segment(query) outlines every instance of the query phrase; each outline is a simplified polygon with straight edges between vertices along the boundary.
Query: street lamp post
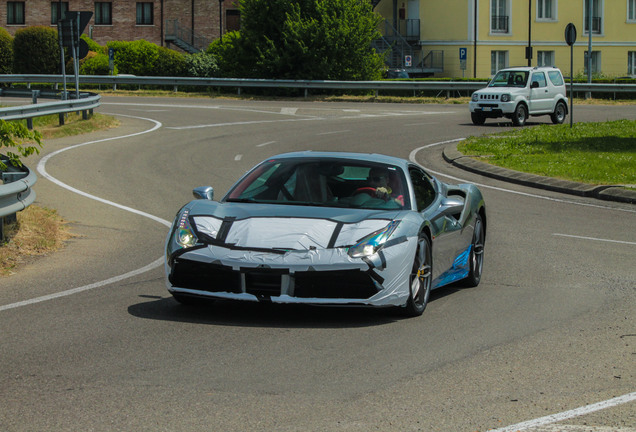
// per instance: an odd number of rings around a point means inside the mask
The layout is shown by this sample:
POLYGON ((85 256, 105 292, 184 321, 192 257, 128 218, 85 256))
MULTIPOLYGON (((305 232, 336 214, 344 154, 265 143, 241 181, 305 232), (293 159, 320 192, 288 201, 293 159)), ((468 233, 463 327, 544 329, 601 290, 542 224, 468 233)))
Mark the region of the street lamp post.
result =
POLYGON ((532 51, 531 40, 531 10, 532 0, 528 0, 528 45, 526 49, 526 56, 528 63, 528 68, 529 66, 530 68, 533 55, 532 51))
POLYGON ((223 1, 225 0, 219 0, 219 21, 220 35, 220 39, 222 42, 223 32, 223 18, 222 9, 223 1))

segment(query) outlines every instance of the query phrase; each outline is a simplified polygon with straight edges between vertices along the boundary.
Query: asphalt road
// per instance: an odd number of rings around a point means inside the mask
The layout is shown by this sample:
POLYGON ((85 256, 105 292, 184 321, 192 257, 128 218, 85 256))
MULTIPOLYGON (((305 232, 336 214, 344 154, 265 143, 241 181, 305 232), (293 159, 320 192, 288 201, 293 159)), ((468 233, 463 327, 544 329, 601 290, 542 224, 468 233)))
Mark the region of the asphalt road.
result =
MULTIPOLYGON (((496 430, 636 432, 636 206, 524 188, 463 171, 442 161, 444 141, 510 128, 509 123, 473 127, 466 106, 240 101, 229 100, 105 97, 100 112, 116 114, 123 124, 119 128, 84 136, 47 141, 41 155, 27 159, 27 165, 38 170, 37 204, 58 209, 75 235, 64 250, 31 262, 14 275, 0 280, 0 431, 202 431, 477 431, 496 430), (161 262, 167 225, 196 186, 213 185, 219 198, 242 173, 271 154, 302 149, 377 152, 413 159, 446 181, 478 183, 489 207, 484 276, 479 287, 472 289, 447 288, 435 291, 422 318, 405 319, 385 310, 292 307, 223 303, 191 308, 179 305, 166 293, 161 262), (536 420, 556 413, 566 413, 557 419, 536 420), (603 402, 600 411, 588 405, 603 402)), ((636 117, 636 107, 578 106, 575 122, 636 117)), ((529 124, 548 122, 549 118, 532 119, 529 124)))

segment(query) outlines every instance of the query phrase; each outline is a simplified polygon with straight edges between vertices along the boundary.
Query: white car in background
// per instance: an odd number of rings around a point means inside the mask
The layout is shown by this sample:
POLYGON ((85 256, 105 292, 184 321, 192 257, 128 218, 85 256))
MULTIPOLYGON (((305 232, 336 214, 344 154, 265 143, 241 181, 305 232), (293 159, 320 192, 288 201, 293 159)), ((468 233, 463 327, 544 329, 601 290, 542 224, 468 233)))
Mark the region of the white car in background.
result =
POLYGON ((489 83, 487 87, 473 93, 469 105, 472 122, 476 125, 484 125, 486 118, 509 117, 516 126, 523 126, 529 116, 550 115, 552 122, 556 124, 562 124, 568 113, 568 108, 565 83, 561 71, 554 67, 517 67, 500 70, 489 83))

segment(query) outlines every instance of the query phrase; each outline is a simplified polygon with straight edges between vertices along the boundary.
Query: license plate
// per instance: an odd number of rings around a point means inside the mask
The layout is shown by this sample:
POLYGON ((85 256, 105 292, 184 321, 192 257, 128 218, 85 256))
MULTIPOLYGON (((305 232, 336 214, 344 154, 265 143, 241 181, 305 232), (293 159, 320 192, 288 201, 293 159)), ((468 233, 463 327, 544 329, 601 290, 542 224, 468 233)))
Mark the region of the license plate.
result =
POLYGON ((490 107, 483 107, 483 109, 481 110, 486 111, 492 111, 492 108, 490 107))

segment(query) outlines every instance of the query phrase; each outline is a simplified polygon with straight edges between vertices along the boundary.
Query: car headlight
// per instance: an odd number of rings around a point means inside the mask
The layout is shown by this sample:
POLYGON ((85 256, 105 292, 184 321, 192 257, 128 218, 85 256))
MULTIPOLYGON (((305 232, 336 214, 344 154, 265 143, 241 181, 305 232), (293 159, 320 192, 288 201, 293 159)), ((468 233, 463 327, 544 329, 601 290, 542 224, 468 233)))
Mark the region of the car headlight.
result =
POLYGON ((177 223, 177 226, 175 227, 174 238, 177 244, 183 248, 191 247, 195 245, 198 241, 198 239, 193 228, 192 227, 189 220, 189 211, 185 210, 181 215, 177 223))
POLYGON ((471 99, 473 102, 477 102, 479 98, 479 95, 475 92, 474 92, 471 97, 471 99))
POLYGON ((372 255, 378 252, 398 226, 400 221, 395 220, 390 222, 387 226, 366 236, 353 246, 349 248, 348 253, 352 258, 358 258, 372 255))
POLYGON ((502 102, 509 102, 511 99, 511 95, 509 94, 502 94, 500 100, 502 102))

